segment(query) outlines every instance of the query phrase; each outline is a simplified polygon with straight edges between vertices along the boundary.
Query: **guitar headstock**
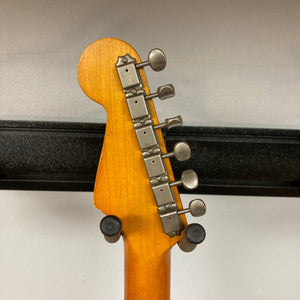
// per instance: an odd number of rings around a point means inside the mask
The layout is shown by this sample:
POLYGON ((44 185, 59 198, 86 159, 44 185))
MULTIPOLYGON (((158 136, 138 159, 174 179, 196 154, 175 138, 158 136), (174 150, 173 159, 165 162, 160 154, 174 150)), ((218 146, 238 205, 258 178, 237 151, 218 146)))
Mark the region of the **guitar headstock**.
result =
MULTIPOLYGON (((80 59, 78 67, 78 78, 80 86, 87 96, 103 106, 107 113, 107 121, 105 137, 95 183, 94 198, 94 205, 105 214, 115 216, 122 222, 122 233, 127 247, 153 255, 165 252, 180 240, 187 225, 184 213, 191 212, 194 216, 205 214, 205 206, 201 199, 191 202, 189 209, 183 210, 179 194, 176 185, 183 184, 187 189, 195 188, 198 184, 198 178, 194 171, 189 170, 184 171, 180 180, 175 181, 170 162, 168 158, 174 156, 179 160, 187 160, 190 156, 190 149, 186 143, 177 143, 172 153, 167 153, 161 129, 163 127, 169 128, 183 124, 180 116, 168 119, 163 124, 158 122, 152 98, 156 97, 164 99, 174 96, 174 87, 170 84, 158 88, 156 93, 151 94, 143 67, 148 65, 155 71, 160 71, 165 67, 166 61, 164 53, 158 49, 150 51, 147 62, 142 62, 137 52, 128 44, 119 40, 110 38, 96 41, 86 48, 80 59)), ((190 238, 186 233, 182 241, 183 250, 188 251, 204 239, 205 234, 200 227, 191 226, 190 238), (190 245, 195 233, 199 237, 190 245)))

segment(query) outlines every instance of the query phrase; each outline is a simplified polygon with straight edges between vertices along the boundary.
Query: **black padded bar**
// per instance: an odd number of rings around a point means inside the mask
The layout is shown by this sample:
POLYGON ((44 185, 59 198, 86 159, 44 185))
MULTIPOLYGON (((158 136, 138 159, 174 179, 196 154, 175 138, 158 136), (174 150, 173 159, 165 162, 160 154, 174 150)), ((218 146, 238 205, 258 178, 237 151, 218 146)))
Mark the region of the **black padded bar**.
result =
MULTIPOLYGON (((300 130, 206 127, 177 127, 164 132, 167 147, 170 152, 175 143, 183 140, 188 142, 192 150, 192 158, 185 162, 179 162, 172 158, 172 164, 176 179, 180 177, 181 172, 191 167, 198 173, 200 185, 196 190, 187 191, 180 187, 180 192, 185 193, 214 194, 278 196, 300 196, 300 130)), ((79 191, 92 191, 105 131, 105 124, 48 122, 7 121, 0 121, 0 189, 79 191)))

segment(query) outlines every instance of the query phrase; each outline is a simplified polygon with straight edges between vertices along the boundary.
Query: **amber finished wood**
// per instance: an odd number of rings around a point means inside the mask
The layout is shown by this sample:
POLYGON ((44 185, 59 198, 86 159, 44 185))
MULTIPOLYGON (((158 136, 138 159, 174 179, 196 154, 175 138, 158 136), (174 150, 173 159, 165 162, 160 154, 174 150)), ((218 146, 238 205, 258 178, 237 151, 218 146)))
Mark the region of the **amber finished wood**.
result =
MULTIPOLYGON (((155 201, 130 117, 126 102, 117 73, 115 66, 118 56, 122 56, 128 53, 139 62, 141 61, 136 51, 129 44, 116 39, 109 38, 96 41, 86 48, 80 59, 78 67, 78 79, 81 87, 88 97, 100 104, 107 110, 107 123, 105 137, 97 173, 94 192, 94 205, 104 213, 116 215, 121 219, 123 224, 122 233, 124 239, 125 257, 125 300, 143 299, 160 300, 168 300, 170 296, 170 248, 180 240, 179 236, 171 238, 163 232, 155 201)), ((158 124, 156 113, 152 100, 148 100, 154 124, 158 124)), ((156 130, 163 154, 166 150, 161 131, 156 130)), ((144 71, 142 68, 140 71, 146 93, 150 93, 144 71)), ((177 188, 173 188, 179 210, 182 206, 177 188)), ((173 174, 169 160, 165 160, 170 179, 174 180, 173 174)), ((186 218, 182 215, 183 224, 186 225, 186 218)))

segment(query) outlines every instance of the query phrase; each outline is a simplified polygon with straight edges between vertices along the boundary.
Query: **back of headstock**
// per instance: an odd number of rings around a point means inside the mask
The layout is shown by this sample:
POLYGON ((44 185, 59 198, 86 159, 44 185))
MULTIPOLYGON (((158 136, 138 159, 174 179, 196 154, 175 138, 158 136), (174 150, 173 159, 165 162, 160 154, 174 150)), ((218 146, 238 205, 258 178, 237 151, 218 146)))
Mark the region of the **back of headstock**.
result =
MULTIPOLYGON (((191 251, 196 245, 204 239, 205 233, 202 227, 196 223, 188 226, 184 214, 189 211, 194 215, 202 215, 205 211, 205 204, 200 200, 196 200, 191 204, 189 209, 183 210, 176 184, 182 184, 187 188, 195 188, 199 182, 197 176, 191 169, 183 172, 181 180, 175 181, 169 159, 172 155, 181 160, 189 159, 190 154, 189 146, 185 143, 177 144, 172 153, 167 153, 160 128, 165 127, 169 128, 182 123, 180 116, 168 119, 163 123, 159 124, 153 103, 152 98, 157 97, 164 99, 174 95, 174 89, 172 85, 168 85, 158 88, 156 93, 151 94, 148 85, 143 67, 149 65, 154 71, 161 71, 165 65, 165 56, 161 50, 155 49, 151 51, 147 61, 142 63, 138 54, 128 43, 115 39, 101 39, 88 46, 81 56, 78 67, 78 79, 81 87, 88 97, 100 104, 107 110, 107 121, 105 137, 95 183, 94 198, 94 205, 107 215, 113 215, 112 220, 106 219, 109 227, 113 227, 115 220, 118 226, 122 225, 122 234, 124 238, 125 252, 125 268, 128 272, 125 281, 125 299, 140 299, 142 295, 149 294, 149 299, 168 299, 169 275, 169 250, 173 245, 181 240, 181 248, 185 251, 191 251), (166 287, 159 289, 155 287, 163 285, 166 287), (142 288, 142 294, 137 295, 142 288), (182 228, 186 228, 184 235, 182 228)), ((111 237, 105 236, 109 241, 116 241, 119 234, 111 237)))

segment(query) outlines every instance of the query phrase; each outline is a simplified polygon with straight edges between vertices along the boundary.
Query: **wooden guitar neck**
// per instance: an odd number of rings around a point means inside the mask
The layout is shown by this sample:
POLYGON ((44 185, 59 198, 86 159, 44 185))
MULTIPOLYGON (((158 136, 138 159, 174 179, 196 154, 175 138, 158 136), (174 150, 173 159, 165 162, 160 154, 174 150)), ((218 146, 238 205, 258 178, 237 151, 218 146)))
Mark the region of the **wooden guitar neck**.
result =
MULTIPOLYGON (((177 152, 187 153, 182 146, 172 154, 168 155, 160 128, 179 121, 171 119, 164 125, 159 124, 153 103, 152 97, 156 96, 165 97, 173 87, 159 90, 157 95, 151 95, 143 68, 148 64, 153 68, 159 68, 163 62, 163 57, 149 58, 149 63, 142 63, 138 54, 131 46, 124 42, 116 39, 109 38, 96 41, 86 48, 81 57, 78 66, 78 78, 80 86, 87 96, 104 107, 107 113, 107 123, 105 137, 95 183, 94 196, 94 205, 108 216, 112 215, 122 223, 121 233, 124 239, 125 257, 125 300, 137 299, 168 300, 170 293, 170 249, 175 244, 182 240, 182 247, 186 252, 200 241, 193 240, 194 235, 200 235, 203 241, 205 234, 198 228, 189 238, 184 228, 188 228, 180 198, 176 185, 181 184, 188 187, 195 185, 195 176, 187 174, 179 181, 175 181, 168 156, 184 157, 177 152)), ((109 231, 106 235, 107 241, 116 241, 113 235, 108 237, 109 231)), ((203 215, 204 204, 198 205, 198 215, 201 209, 203 215)), ((107 218, 108 230, 112 229, 112 225, 107 218)))

